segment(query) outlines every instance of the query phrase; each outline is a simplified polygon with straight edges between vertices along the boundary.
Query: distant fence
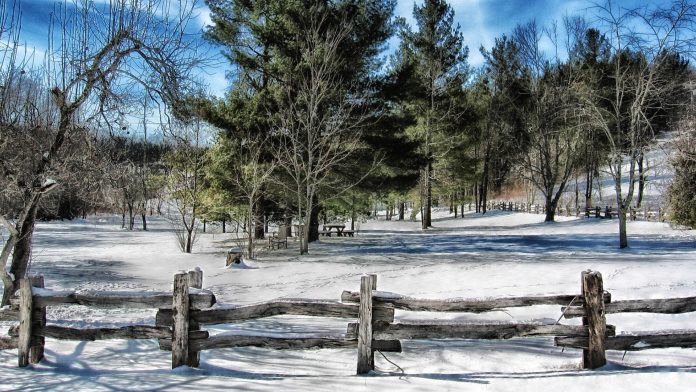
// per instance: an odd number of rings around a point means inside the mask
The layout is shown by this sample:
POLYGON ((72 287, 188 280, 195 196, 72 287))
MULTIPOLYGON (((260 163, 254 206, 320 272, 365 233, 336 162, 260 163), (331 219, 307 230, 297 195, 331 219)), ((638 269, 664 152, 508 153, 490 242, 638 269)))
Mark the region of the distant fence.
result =
POLYGON ((604 291, 600 272, 586 271, 582 273, 580 295, 528 296, 479 300, 455 299, 418 299, 397 294, 377 291, 377 275, 362 276, 359 292, 343 291, 340 302, 323 300, 287 299, 240 306, 229 305, 212 307, 216 299, 210 291, 202 290, 202 271, 197 270, 175 274, 173 293, 135 292, 76 292, 52 291, 41 288, 43 280, 22 280, 19 298, 14 302, 16 309, 0 313, 5 318, 18 317, 20 324, 10 329, 10 337, 0 339, 0 349, 18 348, 18 366, 39 362, 43 358, 44 337, 87 341, 103 339, 159 339, 160 349, 172 351, 172 368, 184 365, 199 367, 199 351, 220 348, 253 346, 274 349, 357 348, 357 374, 364 374, 374 369, 374 351, 402 352, 401 339, 506 339, 518 337, 554 336, 556 346, 583 349, 583 368, 593 369, 606 364, 606 350, 639 350, 668 347, 696 347, 696 331, 668 331, 615 335, 616 327, 606 324, 605 313, 642 312, 676 314, 696 311, 696 297, 621 301, 612 302, 610 294, 604 291), (155 326, 136 325, 119 328, 70 328, 46 324, 45 307, 58 304, 73 304, 133 308, 158 308, 155 326), (221 334, 212 336, 202 328, 207 325, 235 323, 279 315, 297 315, 354 319, 358 321, 348 323, 346 333, 337 335, 309 334, 276 335, 270 334, 221 334), (558 322, 499 323, 444 322, 440 321, 394 322, 395 309, 410 311, 483 313, 508 308, 535 305, 563 305, 558 322), (582 325, 566 325, 558 323, 564 318, 582 317, 582 325))
MULTIPOLYGON (((606 205, 602 207, 598 206, 580 206, 576 207, 571 205, 558 205, 556 211, 558 215, 572 216, 590 218, 594 218, 613 219, 617 218, 617 212, 614 207, 606 205)), ((520 202, 502 201, 492 201, 488 209, 497 209, 505 211, 533 213, 536 214, 543 214, 547 211, 544 205, 520 202)), ((650 208, 646 205, 642 208, 629 207, 628 218, 631 220, 663 222, 667 221, 667 216, 664 209, 657 207, 657 209, 650 208)))

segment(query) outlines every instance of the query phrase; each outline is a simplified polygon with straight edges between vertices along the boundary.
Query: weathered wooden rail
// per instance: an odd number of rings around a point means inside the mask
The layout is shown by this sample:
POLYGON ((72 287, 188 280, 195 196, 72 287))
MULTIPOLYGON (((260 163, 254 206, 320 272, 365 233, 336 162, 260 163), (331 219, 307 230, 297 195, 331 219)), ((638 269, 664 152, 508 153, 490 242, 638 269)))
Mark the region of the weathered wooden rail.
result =
POLYGON ((107 339, 158 339, 160 348, 172 352, 172 368, 184 365, 199 367, 201 350, 250 346, 274 349, 357 348, 357 374, 364 374, 374 369, 374 351, 401 352, 401 339, 502 339, 553 336, 557 346, 583 349, 583 367, 591 369, 603 366, 606 362, 606 350, 638 350, 668 347, 696 347, 696 331, 668 331, 624 334, 617 336, 615 327, 606 323, 606 313, 643 312, 675 314, 696 311, 696 297, 642 300, 612 301, 611 295, 603 290, 602 276, 599 272, 586 271, 581 274, 580 294, 574 295, 529 296, 481 299, 420 299, 377 290, 377 276, 369 275, 362 276, 359 292, 344 291, 339 301, 303 299, 285 299, 247 305, 214 305, 216 300, 212 292, 202 289, 202 271, 197 270, 175 274, 172 292, 141 292, 51 291, 43 288, 43 278, 21 280, 19 297, 12 302, 14 308, 1 310, 0 318, 20 320, 9 332, 10 337, 0 337, 0 349, 17 348, 19 367, 42 360, 45 338, 89 341, 107 339), (105 307, 156 308, 155 325, 131 325, 118 328, 73 328, 48 324, 46 320, 46 307, 67 304, 105 307), (582 325, 566 325, 550 322, 505 323, 497 322, 472 322, 428 320, 395 322, 395 308, 406 311, 483 313, 509 308, 536 305, 561 305, 562 318, 583 317, 582 325), (293 315, 352 319, 345 332, 331 335, 308 333, 299 334, 225 333, 211 336, 203 327, 209 325, 236 323, 281 315, 293 315))

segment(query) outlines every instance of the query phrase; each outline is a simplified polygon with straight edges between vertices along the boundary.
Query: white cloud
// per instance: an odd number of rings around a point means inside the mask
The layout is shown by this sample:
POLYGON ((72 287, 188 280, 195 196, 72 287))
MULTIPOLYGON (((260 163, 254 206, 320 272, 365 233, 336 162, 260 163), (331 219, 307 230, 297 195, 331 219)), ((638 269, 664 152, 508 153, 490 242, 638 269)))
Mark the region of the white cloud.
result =
POLYGON ((207 5, 203 5, 195 10, 196 14, 196 18, 201 28, 205 28, 214 24, 211 17, 211 12, 207 5))

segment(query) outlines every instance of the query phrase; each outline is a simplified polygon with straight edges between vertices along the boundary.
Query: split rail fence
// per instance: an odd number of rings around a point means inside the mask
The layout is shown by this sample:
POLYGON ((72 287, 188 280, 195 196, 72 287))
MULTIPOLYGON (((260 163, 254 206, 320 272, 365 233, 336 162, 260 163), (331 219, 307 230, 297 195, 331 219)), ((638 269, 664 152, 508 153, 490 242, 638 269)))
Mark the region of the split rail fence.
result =
MULTIPOLYGON (((577 208, 571 205, 564 206, 559 204, 556 211, 557 215, 573 216, 589 218, 593 217, 595 218, 612 219, 617 218, 617 212, 615 208, 611 206, 603 206, 586 207, 578 206, 577 208)), ((488 209, 497 209, 505 211, 533 213, 536 214, 543 214, 547 211, 544 205, 534 204, 521 202, 501 201, 493 201, 488 205, 488 209)), ((642 208, 637 208, 631 207, 628 212, 628 219, 633 220, 663 222, 667 221, 666 211, 659 206, 656 210, 648 208, 647 204, 642 208)), ((472 210, 470 205, 469 210, 472 210)))
POLYGON ((158 339, 160 348, 172 352, 172 368, 184 365, 199 367, 201 350, 253 346, 274 349, 357 348, 357 374, 364 374, 374 369, 374 351, 401 352, 401 340, 416 339, 503 339, 545 336, 554 336, 556 346, 583 349, 583 367, 591 370, 606 364, 606 350, 639 350, 670 347, 696 347, 696 331, 669 331, 616 335, 616 328, 606 323, 606 314, 636 312, 677 314, 696 311, 696 297, 642 300, 612 301, 610 294, 604 291, 600 272, 584 271, 581 275, 581 294, 569 295, 513 297, 480 300, 454 299, 420 299, 376 290, 377 275, 366 275, 361 278, 360 292, 344 291, 339 301, 300 299, 278 300, 249 305, 215 305, 214 293, 201 289, 203 273, 197 270, 175 274, 173 292, 73 292, 45 290, 42 278, 22 280, 15 313, 0 313, 0 319, 16 316, 20 323, 9 330, 10 337, 0 339, 0 349, 17 348, 19 367, 41 361, 46 338, 89 341, 103 339, 158 339), (289 336, 265 334, 254 335, 225 333, 212 336, 202 328, 207 325, 235 323, 279 315, 297 315, 352 319, 358 322, 348 322, 346 333, 333 335, 306 334, 289 336), (46 306, 76 304, 91 306, 158 309, 154 326, 135 325, 118 328, 69 328, 46 323, 46 306), (411 311, 482 313, 509 308, 536 305, 562 305, 559 322, 498 323, 443 322, 439 321, 394 322, 395 309, 411 311), (582 316, 582 325, 565 325, 559 323, 562 318, 569 319, 582 316))

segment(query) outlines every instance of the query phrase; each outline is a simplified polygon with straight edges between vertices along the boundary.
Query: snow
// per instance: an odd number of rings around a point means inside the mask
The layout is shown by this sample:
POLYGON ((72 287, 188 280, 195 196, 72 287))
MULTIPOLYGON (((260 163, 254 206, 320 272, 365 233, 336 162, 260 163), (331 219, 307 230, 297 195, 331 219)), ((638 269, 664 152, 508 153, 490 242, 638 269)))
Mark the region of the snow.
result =
MULTIPOLYGON (((297 256, 298 243, 289 239, 289 249, 261 251, 257 260, 244 260, 244 268, 224 268, 227 251, 234 243, 232 234, 202 233, 192 255, 179 253, 175 237, 163 219, 151 218, 148 232, 120 230, 120 218, 104 216, 69 222, 41 222, 37 227, 31 272, 45 275, 47 290, 170 291, 175 272, 200 267, 204 273, 204 288, 214 292, 221 306, 246 305, 274 299, 309 298, 328 301, 338 301, 343 290, 358 291, 362 273, 378 274, 378 291, 419 298, 487 298, 580 293, 580 272, 587 269, 602 271, 605 287, 615 300, 696 296, 696 232, 676 230, 663 223, 629 222, 629 249, 618 250, 617 220, 559 218, 557 223, 544 223, 542 215, 492 211, 484 216, 467 213, 464 219, 453 219, 447 211, 435 211, 434 228, 422 233, 419 222, 364 221, 354 238, 325 238, 310 246, 310 255, 297 256)), ((375 356, 377 370, 368 377, 355 377, 356 349, 277 351, 260 348, 219 349, 202 352, 200 369, 170 369, 171 353, 159 350, 156 340, 114 340, 90 342, 47 340, 45 361, 25 369, 16 368, 16 351, 0 351, 0 390, 251 390, 255 391, 490 390, 619 390, 646 391, 666 388, 685 390, 696 381, 696 351, 689 349, 655 349, 636 352, 608 352, 609 365, 597 371, 580 370, 581 350, 555 348, 552 337, 502 340, 403 340, 403 352, 375 356)), ((348 319, 295 316, 279 316, 240 323, 205 327, 213 334, 259 334, 288 337, 311 333, 330 336, 345 334, 348 319)), ((56 306, 48 309, 49 322, 72 327, 154 324, 154 309, 103 309, 81 306, 56 306)), ((554 324, 561 314, 561 307, 544 305, 477 314, 396 311, 397 321, 428 320, 503 323, 531 320, 554 324)), ((696 326, 696 314, 664 315, 634 313, 607 316, 608 323, 617 326, 617 333, 688 329, 696 326)), ((4 333, 11 323, 1 322, 0 332, 4 333)), ((575 326, 579 319, 560 321, 575 326)))

